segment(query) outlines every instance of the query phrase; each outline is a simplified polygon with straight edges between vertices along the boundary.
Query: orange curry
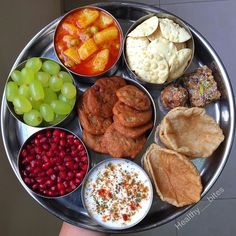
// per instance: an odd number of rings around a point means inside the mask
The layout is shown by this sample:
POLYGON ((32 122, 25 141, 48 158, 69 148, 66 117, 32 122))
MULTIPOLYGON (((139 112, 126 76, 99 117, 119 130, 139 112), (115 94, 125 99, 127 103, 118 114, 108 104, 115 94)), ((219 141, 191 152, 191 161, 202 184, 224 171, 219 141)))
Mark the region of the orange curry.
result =
POLYGON ((94 8, 83 8, 72 12, 61 21, 57 29, 55 36, 55 47, 57 54, 65 66, 76 73, 87 76, 92 76, 100 74, 112 67, 112 66, 117 60, 119 55, 121 44, 121 32, 114 18, 102 10, 94 8))

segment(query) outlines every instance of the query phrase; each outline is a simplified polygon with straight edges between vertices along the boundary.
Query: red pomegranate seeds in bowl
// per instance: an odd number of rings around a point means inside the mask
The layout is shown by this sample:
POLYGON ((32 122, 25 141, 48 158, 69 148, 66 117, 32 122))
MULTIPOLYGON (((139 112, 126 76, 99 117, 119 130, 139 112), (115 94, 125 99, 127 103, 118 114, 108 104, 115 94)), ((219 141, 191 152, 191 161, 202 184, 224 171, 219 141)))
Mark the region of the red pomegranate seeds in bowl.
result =
POLYGON ((47 128, 39 131, 29 137, 25 142, 21 148, 18 157, 18 167, 21 178, 29 189, 40 196, 52 198, 53 197, 59 197, 64 196, 74 191, 79 188, 89 168, 89 157, 85 146, 81 140, 74 134, 66 129, 58 128, 47 128))

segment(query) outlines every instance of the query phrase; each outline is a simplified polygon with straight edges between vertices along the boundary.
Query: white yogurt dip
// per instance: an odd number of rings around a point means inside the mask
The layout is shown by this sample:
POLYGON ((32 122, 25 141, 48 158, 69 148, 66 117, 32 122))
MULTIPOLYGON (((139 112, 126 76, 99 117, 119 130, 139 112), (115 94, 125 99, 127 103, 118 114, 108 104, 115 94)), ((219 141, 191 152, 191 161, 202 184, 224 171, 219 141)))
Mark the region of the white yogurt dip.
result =
POLYGON ((143 219, 148 212, 152 204, 153 194, 152 185, 149 178, 143 169, 132 161, 121 159, 110 159, 98 164, 89 174, 85 182, 82 193, 83 193, 83 202, 90 215, 96 222, 105 227, 115 229, 122 229, 132 227, 143 219))

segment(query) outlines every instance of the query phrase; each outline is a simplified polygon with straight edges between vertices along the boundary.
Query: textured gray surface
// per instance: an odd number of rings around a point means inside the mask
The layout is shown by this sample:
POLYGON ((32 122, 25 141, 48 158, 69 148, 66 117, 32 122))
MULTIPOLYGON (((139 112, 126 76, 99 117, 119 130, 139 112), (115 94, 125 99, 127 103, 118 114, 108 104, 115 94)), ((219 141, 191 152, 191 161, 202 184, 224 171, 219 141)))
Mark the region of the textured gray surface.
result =
MULTIPOLYGON (((136 234, 130 234, 137 236, 153 235, 170 236, 212 236, 231 236, 236 235, 236 231, 235 218, 234 214, 236 209, 236 187, 234 183, 236 178, 236 143, 235 141, 230 157, 224 170, 217 182, 202 201, 185 214, 174 221, 155 229, 136 234), (201 210, 200 215, 196 215, 191 218, 192 212, 198 208, 201 210), (184 220, 184 226, 178 228, 174 225, 184 220), (223 188, 223 193, 216 197, 216 191, 223 188), (205 208, 210 202, 208 201, 212 201, 209 207, 205 208)), ((205 36, 216 50, 223 61, 230 76, 235 92, 236 90, 236 84, 235 79, 236 69, 234 57, 236 54, 236 47, 234 47, 236 35, 236 17, 235 13, 236 5, 236 0, 227 1, 177 0, 160 0, 161 7, 181 17, 190 23, 200 32, 205 36)), ((26 236, 49 236, 58 235, 60 225, 60 221, 48 213, 43 209, 33 200, 29 196, 23 189, 18 182, 11 169, 2 146, 2 141, 0 141, 1 158, 0 159, 0 186, 2 190, 0 198, 0 235, 9 236, 23 235, 26 236)), ((16 56, 31 37, 41 28, 59 14, 59 1, 54 0, 46 1, 44 0, 39 3, 35 1, 26 1, 24 6, 15 0, 10 2, 5 1, 4 6, 0 8, 1 18, 0 25, 2 29, 1 43, 5 46, 0 52, 1 84, 0 88, 2 92, 6 77, 11 66, 14 61, 16 56), (14 9, 10 18, 5 9, 14 9), (23 25, 27 30, 21 31, 19 25, 23 25)), ((65 11, 69 10, 77 6, 87 4, 94 1, 64 0, 64 7, 65 11)), ((140 2, 159 6, 159 0, 138 0, 140 2)))

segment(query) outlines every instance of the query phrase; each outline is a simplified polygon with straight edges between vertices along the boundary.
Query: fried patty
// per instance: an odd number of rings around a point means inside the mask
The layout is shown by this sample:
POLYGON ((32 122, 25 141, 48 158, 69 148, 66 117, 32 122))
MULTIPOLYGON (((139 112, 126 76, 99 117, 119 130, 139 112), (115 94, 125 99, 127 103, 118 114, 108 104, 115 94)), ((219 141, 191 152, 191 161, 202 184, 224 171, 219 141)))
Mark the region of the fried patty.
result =
POLYGON ((150 109, 150 105, 151 105, 149 97, 142 91, 135 86, 131 85, 127 85, 117 90, 116 93, 117 96, 120 101, 133 108, 140 111, 145 111, 150 109))
POLYGON ((123 78, 117 77, 111 77, 109 78, 102 78, 96 81, 96 83, 89 89, 88 90, 88 97, 86 105, 91 114, 101 116, 105 118, 111 117, 113 115, 112 110, 113 106, 114 106, 118 99, 116 95, 116 90, 120 88, 125 85, 126 85, 126 83, 123 78))
POLYGON ((77 109, 77 111, 81 125, 83 128, 84 129, 90 133, 96 135, 100 135, 104 134, 106 130, 112 123, 112 119, 111 117, 107 118, 102 117, 91 114, 87 108, 86 108, 87 92, 85 92, 79 102, 77 109))
POLYGON ((134 158, 139 154, 143 147, 146 141, 146 139, 144 135, 139 137, 135 139, 126 137, 115 129, 114 124, 112 124, 106 131, 103 137, 103 143, 107 150, 109 154, 113 157, 119 158, 122 157, 129 157, 134 158))
POLYGON ((143 125, 147 123, 151 120, 152 116, 152 112, 151 109, 142 112, 132 108, 123 103, 119 101, 118 101, 113 108, 113 112, 116 117, 123 126, 128 127, 137 127, 143 125))
POLYGON ((114 123, 113 123, 116 130, 122 134, 127 137, 133 138, 137 138, 143 135, 147 131, 153 127, 153 123, 151 121, 144 125, 137 127, 131 128, 123 126, 119 121, 115 115, 114 118, 114 123))
POLYGON ((97 152, 106 154, 107 153, 107 149, 105 145, 104 146, 103 138, 104 140, 104 135, 95 135, 91 134, 85 130, 83 130, 83 134, 82 138, 86 146, 92 150, 97 152))

